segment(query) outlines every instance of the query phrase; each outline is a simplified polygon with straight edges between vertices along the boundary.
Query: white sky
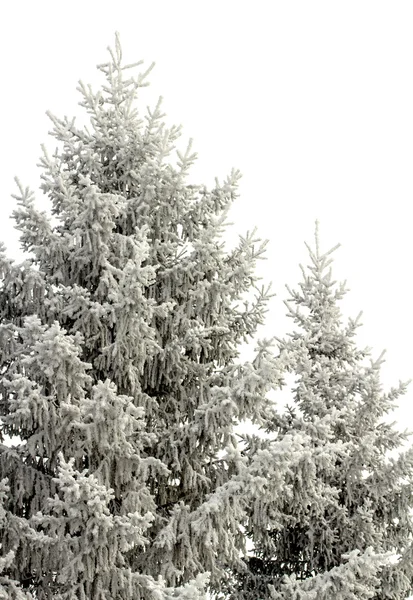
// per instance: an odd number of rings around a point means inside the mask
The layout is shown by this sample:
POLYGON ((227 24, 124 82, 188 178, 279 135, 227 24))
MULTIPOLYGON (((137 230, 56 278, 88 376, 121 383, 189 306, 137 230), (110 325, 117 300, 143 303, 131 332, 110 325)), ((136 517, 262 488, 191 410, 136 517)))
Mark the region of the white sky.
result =
MULTIPOLYGON (((45 110, 70 117, 81 113, 76 87, 78 79, 100 85, 95 65, 107 61, 106 46, 114 44, 114 31, 119 30, 126 62, 143 59, 157 64, 150 77, 151 87, 141 91, 142 110, 163 94, 167 123, 184 125, 183 142, 192 136, 199 159, 193 174, 199 183, 213 184, 214 177, 224 178, 233 166, 242 170, 241 196, 232 213, 236 233, 242 233, 256 224, 262 237, 270 239, 268 259, 261 269, 267 281, 272 279, 276 295, 263 336, 283 335, 291 324, 284 317, 285 282, 294 286, 300 277, 299 262, 308 263, 303 240, 312 241, 315 219, 319 218, 322 244, 326 250, 340 241, 342 248, 336 253, 335 272, 339 279, 346 279, 351 290, 342 308, 347 317, 364 311, 359 344, 372 346, 376 356, 385 348, 388 352, 382 380, 388 385, 413 377, 412 347, 413 329, 411 256, 413 247, 411 204, 413 193, 413 3, 398 1, 239 1, 228 0, 201 2, 179 0, 54 2, 26 1, 3 3, 1 31, 2 82, 0 239, 6 242, 13 256, 17 251, 16 235, 7 217, 13 209, 14 175, 18 175, 24 184, 38 189, 40 171, 36 167, 42 142, 54 149, 45 110)), ((398 414, 401 425, 413 428, 413 385, 398 414)))

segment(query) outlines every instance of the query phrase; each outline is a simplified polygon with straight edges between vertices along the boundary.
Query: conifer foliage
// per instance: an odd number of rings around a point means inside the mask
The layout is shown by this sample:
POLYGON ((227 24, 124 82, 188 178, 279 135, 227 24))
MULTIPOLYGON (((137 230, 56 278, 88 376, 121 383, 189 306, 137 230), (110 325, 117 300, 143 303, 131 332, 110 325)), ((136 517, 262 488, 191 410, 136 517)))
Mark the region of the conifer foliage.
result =
POLYGON ((279 379, 267 342, 260 343, 254 361, 240 364, 238 345, 251 338, 262 321, 269 292, 258 287, 254 268, 265 247, 248 233, 233 250, 225 252, 221 237, 227 212, 237 193, 238 171, 210 190, 186 181, 195 156, 189 144, 187 152, 178 152, 177 164, 170 158, 181 130, 164 126, 160 103, 141 118, 135 103, 149 71, 128 77, 138 65, 124 65, 118 37, 108 63, 98 66, 106 81, 100 92, 80 83, 81 103, 90 120, 88 127, 78 128, 75 121, 49 114, 59 149, 51 156, 45 151, 41 159, 43 192, 50 201, 50 213, 37 211, 33 194, 20 185, 14 218, 27 259, 18 265, 1 250, 0 320, 1 434, 14 440, 0 446, 1 500, 1 584, 11 598, 106 600, 136 600, 201 599, 208 583, 217 589, 228 565, 238 561, 244 541, 240 524, 244 504, 239 492, 244 478, 233 426, 246 417, 261 423, 266 409, 266 392, 279 379), (252 289, 257 294, 245 302, 252 289))
POLYGON ((309 247, 310 265, 302 271, 303 277, 298 289, 289 291, 288 312, 297 329, 285 339, 279 341, 279 355, 295 382, 292 388, 283 392, 287 407, 283 413, 269 415, 264 439, 249 437, 246 452, 251 456, 272 452, 293 436, 302 436, 304 448, 297 461, 290 460, 281 495, 261 494, 250 510, 246 531, 255 548, 246 560, 247 570, 241 573, 230 597, 239 599, 303 600, 352 599, 401 600, 413 592, 413 573, 411 545, 413 529, 412 513, 413 449, 404 447, 410 435, 400 432, 385 416, 395 408, 395 401, 406 391, 403 383, 386 394, 379 380, 383 357, 372 361, 370 351, 358 349, 355 338, 360 319, 343 323, 339 304, 346 292, 345 284, 339 285, 333 280, 331 269, 331 252, 320 253, 317 232, 315 249, 309 247))
POLYGON ((185 153, 177 150, 180 128, 165 126, 160 104, 142 116, 136 106, 150 70, 131 77, 140 63, 125 66, 118 37, 108 62, 98 67, 106 81, 98 92, 80 82, 81 105, 91 123, 79 128, 75 121, 49 114, 58 148, 52 157, 43 149, 41 190, 49 198, 50 212, 39 212, 33 194, 20 184, 13 215, 27 259, 17 265, 0 245, 0 598, 19 600, 205 600, 207 591, 215 598, 241 600, 401 600, 412 591, 412 500, 413 450, 401 450, 407 438, 384 419, 406 386, 383 393, 380 382, 380 363, 355 345, 358 320, 343 325, 338 303, 346 291, 332 280, 329 255, 310 249, 311 262, 298 291, 290 291, 289 314, 299 328, 274 351, 267 340, 258 341, 253 361, 240 361, 240 344, 251 342, 263 320, 270 291, 259 286, 255 268, 266 247, 252 233, 240 238, 237 247, 226 250, 222 237, 229 208, 237 196, 238 171, 211 189, 188 182, 190 169, 196 157, 189 144, 185 153), (281 388, 285 372, 296 376, 288 410, 278 411, 268 393, 281 388), (237 425, 246 419, 257 425, 266 436, 238 436, 237 425))

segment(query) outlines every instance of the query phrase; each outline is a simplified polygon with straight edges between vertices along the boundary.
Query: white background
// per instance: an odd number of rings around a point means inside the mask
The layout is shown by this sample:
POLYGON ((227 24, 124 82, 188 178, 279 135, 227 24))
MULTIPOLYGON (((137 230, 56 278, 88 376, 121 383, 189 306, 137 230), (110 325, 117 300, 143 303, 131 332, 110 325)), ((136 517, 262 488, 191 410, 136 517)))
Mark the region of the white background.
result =
MULTIPOLYGON (((312 241, 315 219, 319 219, 323 249, 342 242, 335 261, 335 276, 346 280, 351 291, 342 305, 345 316, 355 316, 363 309, 363 326, 359 334, 360 346, 370 345, 376 358, 385 347, 388 352, 382 378, 386 387, 413 376, 412 348, 413 332, 412 290, 413 106, 413 3, 394 1, 231 1, 81 1, 62 2, 37 0, 3 3, 1 18, 1 48, 0 239, 6 242, 11 255, 18 256, 18 245, 8 216, 13 209, 14 175, 37 191, 40 173, 36 167, 42 142, 53 152, 56 144, 47 134, 51 124, 44 113, 48 108, 58 116, 82 114, 76 89, 78 79, 98 86, 101 80, 94 66, 107 60, 106 46, 114 44, 114 32, 119 30, 126 62, 143 59, 157 64, 150 77, 151 87, 141 91, 141 111, 163 94, 167 123, 184 125, 183 146, 191 136, 199 158, 191 178, 211 186, 216 175, 222 180, 234 165, 242 171, 240 197, 231 214, 235 232, 242 233, 256 225, 262 237, 269 239, 268 259, 260 268, 265 280, 272 280, 277 297, 273 300, 263 336, 283 335, 292 325, 284 316, 285 282, 294 286, 300 278, 299 262, 308 263, 304 241, 312 241)), ((413 426, 413 384, 395 416, 403 427, 413 426)), ((47 206, 38 191, 39 206, 47 206)))

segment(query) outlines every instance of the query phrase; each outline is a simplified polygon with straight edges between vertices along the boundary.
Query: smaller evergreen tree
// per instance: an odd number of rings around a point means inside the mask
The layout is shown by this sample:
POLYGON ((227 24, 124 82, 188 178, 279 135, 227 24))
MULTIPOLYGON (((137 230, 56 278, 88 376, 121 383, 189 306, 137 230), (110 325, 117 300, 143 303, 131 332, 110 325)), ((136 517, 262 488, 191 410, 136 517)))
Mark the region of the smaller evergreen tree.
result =
MULTIPOLYGON (((260 493, 250 508, 246 532, 253 544, 253 553, 245 559, 246 570, 237 576, 231 597, 235 599, 325 599, 374 598, 378 600, 400 600, 411 594, 413 578, 411 557, 412 519, 413 449, 402 448, 410 436, 397 430, 385 417, 406 389, 405 383, 384 394, 380 381, 381 358, 372 362, 369 349, 358 350, 355 339, 359 318, 343 325, 339 304, 346 292, 345 284, 337 285, 332 277, 330 252, 320 253, 317 232, 316 247, 309 250, 311 265, 302 271, 304 277, 297 291, 289 289, 288 314, 299 328, 285 340, 279 340, 279 359, 295 378, 290 404, 282 414, 268 413, 265 439, 246 435, 247 452, 253 464, 257 456, 272 452, 294 436, 301 435, 304 441, 302 455, 289 464, 282 494, 260 493)), ((272 478, 279 465, 268 462, 268 480, 272 478)), ((264 487, 271 489, 270 480, 264 487)))

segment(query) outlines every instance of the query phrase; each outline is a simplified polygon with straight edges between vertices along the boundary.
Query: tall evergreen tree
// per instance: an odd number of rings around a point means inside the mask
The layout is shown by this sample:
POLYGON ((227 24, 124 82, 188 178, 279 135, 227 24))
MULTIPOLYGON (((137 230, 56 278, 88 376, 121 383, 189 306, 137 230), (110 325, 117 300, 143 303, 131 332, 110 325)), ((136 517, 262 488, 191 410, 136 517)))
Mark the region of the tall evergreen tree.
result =
POLYGON ((247 569, 239 574, 231 596, 235 599, 268 599, 297 600, 352 599, 401 600, 413 592, 412 538, 413 474, 413 449, 404 447, 410 435, 401 432, 388 420, 387 414, 395 408, 395 402, 406 390, 404 383, 384 394, 380 381, 380 370, 383 359, 371 360, 370 349, 358 350, 355 338, 360 319, 343 324, 339 304, 346 292, 345 284, 337 285, 332 277, 330 252, 320 253, 317 233, 316 248, 309 248, 311 265, 302 271, 303 278, 297 291, 289 289, 288 314, 298 328, 284 340, 279 340, 279 355, 295 382, 291 390, 283 392, 288 405, 283 413, 269 413, 265 439, 248 436, 246 452, 251 457, 271 451, 293 435, 303 435, 304 449, 298 461, 290 463, 282 495, 261 494, 250 511, 246 531, 254 549, 246 559, 247 569), (387 553, 394 554, 393 560, 386 559, 387 553))
POLYGON ((160 103, 141 119, 135 105, 138 92, 145 84, 149 70, 135 78, 124 75, 133 65, 123 65, 119 39, 108 63, 99 66, 107 81, 97 93, 80 82, 81 104, 91 119, 88 128, 78 128, 75 121, 50 115, 59 149, 50 157, 45 149, 41 159, 43 192, 50 199, 51 213, 37 211, 33 194, 19 184, 18 205, 13 214, 27 260, 18 265, 1 250, 0 319, 1 434, 19 440, 13 445, 0 445, 0 467, 4 511, 1 515, 3 581, 15 582, 15 599, 29 592, 37 599, 139 600, 201 597, 209 575, 212 588, 218 589, 229 565, 236 563, 245 541, 240 523, 246 501, 239 492, 249 486, 251 496, 259 470, 247 481, 233 427, 245 418, 261 424, 267 409, 266 391, 277 384, 279 375, 267 342, 260 343, 253 362, 239 362, 239 344, 251 339, 262 319, 270 292, 258 288, 254 268, 265 247, 251 235, 241 238, 236 248, 226 252, 221 237, 227 212, 237 193, 238 171, 212 189, 187 183, 187 174, 195 158, 189 145, 175 166, 170 155, 180 134, 179 127, 165 128, 160 103), (256 288, 255 300, 248 296, 256 288))

